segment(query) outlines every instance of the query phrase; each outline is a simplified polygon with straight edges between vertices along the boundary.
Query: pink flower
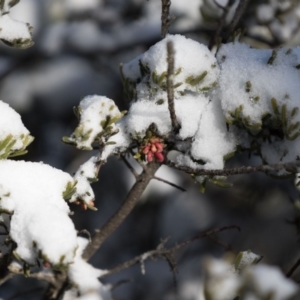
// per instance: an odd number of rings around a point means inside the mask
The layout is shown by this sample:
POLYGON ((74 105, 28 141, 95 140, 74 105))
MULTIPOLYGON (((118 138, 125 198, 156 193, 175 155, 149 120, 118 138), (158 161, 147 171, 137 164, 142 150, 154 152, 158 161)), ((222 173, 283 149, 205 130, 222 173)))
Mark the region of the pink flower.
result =
POLYGON ((157 162, 163 162, 164 161, 164 157, 163 153, 159 152, 155 152, 157 153, 154 153, 155 158, 159 161, 157 162))
POLYGON ((153 160, 153 152, 149 151, 151 152, 148 152, 146 157, 148 162, 152 162, 153 160))
POLYGON ((147 139, 149 138, 144 139, 144 142, 140 147, 139 153, 144 157, 146 161, 151 162, 155 159, 155 160, 159 162, 163 162, 165 158, 163 153, 164 145, 161 139, 157 137, 150 137, 152 138, 147 139))

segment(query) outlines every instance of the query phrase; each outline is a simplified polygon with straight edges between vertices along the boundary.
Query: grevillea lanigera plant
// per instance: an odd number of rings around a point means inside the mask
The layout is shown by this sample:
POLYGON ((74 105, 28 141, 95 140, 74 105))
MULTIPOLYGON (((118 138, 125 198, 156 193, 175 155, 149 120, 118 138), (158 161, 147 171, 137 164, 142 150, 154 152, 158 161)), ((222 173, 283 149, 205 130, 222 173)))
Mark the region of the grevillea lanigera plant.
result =
MULTIPOLYGON (((145 168, 155 166, 150 172, 153 176, 158 168, 164 164, 180 169, 188 169, 203 189, 208 180, 225 187, 224 176, 212 175, 208 171, 223 169, 226 161, 240 151, 246 151, 260 156, 264 164, 295 162, 298 158, 300 146, 299 84, 300 80, 300 48, 271 50, 257 50, 238 42, 222 45, 216 56, 204 45, 180 35, 169 35, 131 62, 121 65, 120 69, 124 87, 124 93, 130 102, 128 111, 120 111, 114 101, 104 96, 93 95, 85 97, 74 110, 79 122, 73 133, 62 140, 82 150, 99 149, 98 153, 80 166, 74 176, 42 163, 10 160, 12 157, 26 153, 26 147, 34 140, 23 124, 19 115, 5 103, 0 100, 0 222, 7 231, 7 237, 1 248, 2 253, 11 253, 16 260, 10 264, 10 270, 30 276, 30 269, 34 266, 45 266, 44 274, 63 274, 65 282, 69 282, 72 286, 66 293, 66 299, 82 299, 86 296, 93 297, 83 299, 112 299, 108 290, 97 278, 107 272, 94 268, 85 261, 91 257, 84 252, 89 240, 78 237, 73 223, 69 216, 70 212, 68 202, 81 204, 82 208, 95 210, 95 197, 90 184, 97 180, 99 169, 111 155, 122 156, 131 155, 145 168), (172 45, 173 51, 168 51, 167 45, 172 45), (207 170, 200 176, 197 172, 207 170), (170 72, 171 59, 174 65, 170 72)), ((289 299, 298 291, 296 285, 287 279, 283 280, 280 271, 262 265, 253 267, 261 258, 249 251, 241 253, 234 261, 218 260, 208 260, 204 267, 207 276, 204 282, 204 292, 207 298, 214 300, 231 299, 239 295, 243 299, 289 299), (278 284, 267 282, 266 287, 260 285, 259 279, 271 275, 278 284), (278 285, 284 285, 284 290, 278 289, 278 285)), ((9 8, 18 2, 1 0, 0 5, 0 39, 13 46, 24 48, 32 45, 30 26, 9 18, 9 8)), ((130 210, 126 203, 115 216, 120 219, 110 223, 100 231, 100 235, 112 232, 124 219, 130 210)), ((151 179, 144 179, 144 171, 128 197, 134 205, 138 199, 134 192, 141 193, 151 179), (137 188, 141 182, 144 188, 137 188)), ((297 170, 282 168, 277 176, 294 175, 297 170)), ((106 237, 101 236, 100 240, 99 246, 106 237)))
MULTIPOLYGON (((113 101, 102 96, 89 96, 83 99, 75 113, 80 119, 79 125, 70 137, 65 137, 64 141, 75 145, 80 149, 92 149, 94 144, 101 149, 99 156, 94 162, 103 162, 111 155, 134 152, 136 158, 145 163, 155 161, 163 163, 167 161, 177 166, 208 170, 223 169, 225 162, 237 152, 246 151, 259 155, 265 164, 295 161, 298 156, 300 129, 300 124, 298 82, 300 82, 300 49, 259 50, 238 42, 222 45, 216 57, 204 45, 180 35, 170 35, 153 46, 146 52, 130 62, 121 66, 121 74, 124 85, 125 94, 131 102, 128 112, 119 112, 113 101), (175 114, 179 124, 178 133, 173 130, 168 104, 167 81, 168 68, 167 57, 167 42, 172 42, 174 46, 174 68, 173 81, 175 114)), ((203 184, 208 180, 222 184, 223 177, 195 176, 196 180, 203 184)), ((289 171, 282 170, 279 175, 286 175, 289 171)))

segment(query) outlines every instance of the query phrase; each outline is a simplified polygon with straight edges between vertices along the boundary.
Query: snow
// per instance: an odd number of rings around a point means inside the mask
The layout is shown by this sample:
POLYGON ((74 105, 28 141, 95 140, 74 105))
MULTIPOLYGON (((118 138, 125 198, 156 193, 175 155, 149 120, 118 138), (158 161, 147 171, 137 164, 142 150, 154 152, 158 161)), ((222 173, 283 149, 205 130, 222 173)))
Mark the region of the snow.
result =
POLYGON ((80 119, 79 126, 75 130, 71 137, 66 139, 68 143, 73 143, 80 149, 91 150, 93 149, 92 144, 98 140, 101 141, 103 136, 107 134, 110 136, 117 133, 116 128, 114 123, 122 117, 123 115, 119 110, 115 104, 114 101, 106 97, 102 96, 92 95, 94 96, 86 96, 80 103, 77 114, 80 119))
POLYGON ((71 196, 70 202, 74 202, 80 199, 89 205, 91 202, 95 200, 94 192, 93 191, 90 185, 91 182, 97 181, 97 174, 98 176, 97 168, 98 158, 94 156, 93 155, 90 159, 80 166, 73 177, 76 182, 76 189, 75 193, 71 196))
POLYGON ((254 265, 260 257, 253 253, 248 251, 244 251, 237 256, 236 261, 239 260, 239 256, 242 255, 244 260, 243 267, 236 269, 236 264, 235 266, 230 263, 230 256, 221 259, 207 258, 204 265, 205 269, 204 294, 213 300, 223 300, 232 299, 236 296, 238 296, 242 299, 254 299, 252 300, 264 299, 271 295, 273 300, 284 300, 291 299, 297 293, 299 289, 296 283, 285 277, 278 267, 270 266, 262 264, 254 265))
POLYGON ((68 264, 72 262, 77 245, 76 238, 77 233, 71 220, 68 215, 70 211, 68 206, 62 196, 68 182, 73 182, 72 178, 69 174, 41 163, 36 163, 20 161, 4 160, 0 160, 0 167, 1 200, 0 205, 1 209, 12 214, 10 226, 10 235, 13 241, 17 243, 16 254, 23 260, 30 264, 35 264, 40 252, 44 260, 49 262, 54 265, 68 264))
POLYGON ((269 266, 263 265, 256 265, 246 270, 243 275, 245 284, 249 288, 254 290, 256 295, 261 299, 266 297, 272 293, 272 300, 285 300, 289 299, 297 293, 298 289, 297 284, 286 278, 279 269, 278 267, 269 266))
POLYGON ((13 1, 4 0, 3 6, 0 13, 0 39, 9 45, 20 48, 27 48, 32 46, 33 44, 31 33, 32 29, 28 23, 21 22, 11 18, 9 14, 9 10, 13 1))
POLYGON ((218 259, 214 259, 210 258, 206 260, 205 265, 206 270, 205 295, 209 295, 209 299, 218 300, 227 300, 234 299, 236 295, 238 289, 240 285, 240 280, 238 276, 232 271, 232 267, 230 263, 224 260, 218 259))
POLYGON ((190 93, 175 100, 175 109, 177 116, 178 121, 181 125, 181 127, 178 136, 182 139, 190 138, 194 136, 198 129, 201 116, 204 110, 206 109, 209 102, 209 98, 203 95, 194 93, 190 93))
POLYGON ((153 122, 157 127, 158 131, 161 135, 165 135, 171 131, 171 122, 167 104, 166 101, 161 105, 157 105, 155 102, 151 102, 146 100, 141 100, 132 104, 127 119, 127 128, 128 132, 135 136, 138 132, 143 137, 149 127, 153 122))
MULTIPOLYGON (((174 45, 175 76, 174 85, 182 84, 175 88, 176 93, 177 92, 188 90, 195 91, 200 91, 204 88, 208 88, 212 86, 217 79, 219 71, 216 67, 216 59, 208 49, 207 47, 195 41, 180 35, 167 35, 167 37, 153 46, 146 52, 129 63, 123 65, 123 71, 125 76, 132 80, 142 79, 142 83, 149 82, 152 88, 159 88, 165 83, 167 67, 167 42, 172 41, 174 45), (141 63, 145 71, 141 72, 141 63), (202 80, 199 78, 203 76, 202 80)), ((139 90, 139 85, 137 85, 137 90, 139 90)), ((141 89, 145 88, 142 84, 141 89)))
POLYGON ((298 84, 300 80, 300 73, 298 69, 299 61, 299 48, 292 49, 282 48, 275 50, 261 50, 250 48, 248 45, 237 43, 222 46, 218 54, 218 60, 221 69, 218 92, 227 122, 239 128, 239 131, 243 130, 249 132, 248 136, 243 135, 243 139, 239 139, 237 143, 246 148, 249 146, 249 141, 253 140, 261 147, 261 155, 266 162, 271 163, 281 161, 285 162, 295 160, 298 154, 298 146, 299 126, 300 117, 298 112, 299 102, 298 84), (263 135, 261 140, 259 134, 263 135))
POLYGON ((92 299, 99 300, 107 300, 112 298, 109 295, 109 290, 101 284, 97 278, 103 274, 103 271, 95 268, 89 264, 81 258, 83 251, 88 244, 88 240, 82 237, 78 237, 78 247, 76 251, 76 255, 74 261, 70 266, 68 270, 68 276, 73 285, 77 287, 82 296, 78 299, 84 299, 88 300, 92 299))
MULTIPOLYGON (((240 147, 248 150, 254 140, 264 162, 269 163, 294 160, 298 157, 300 116, 297 110, 299 106, 300 58, 300 47, 294 49, 258 50, 237 42, 221 46, 216 59, 206 46, 180 35, 169 35, 142 54, 122 67, 123 79, 131 102, 128 113, 120 112, 114 101, 103 96, 93 95, 85 97, 76 109, 80 122, 72 135, 64 140, 84 150, 92 150, 96 143, 102 151, 80 166, 73 178, 68 174, 41 163, 5 160, 9 156, 24 150, 32 140, 19 115, 5 103, 0 100, 0 159, 0 196, 1 221, 10 222, 10 236, 16 244, 15 257, 29 264, 35 264, 37 259, 48 263, 55 268, 68 267, 68 277, 74 287, 65 297, 89 300, 96 299, 111 299, 109 289, 99 282, 98 277, 105 272, 93 267, 81 258, 88 241, 79 237, 69 216, 70 211, 63 194, 70 185, 74 188, 67 200, 74 202, 80 200, 90 206, 95 197, 90 183, 97 180, 98 164, 107 160, 110 155, 126 152, 129 148, 138 153, 142 141, 148 140, 147 134, 158 135, 162 150, 165 143, 172 142, 177 152, 174 159, 177 164, 198 169, 223 169, 226 159, 240 147), (166 83, 167 73, 167 44, 170 40, 173 44, 175 52, 174 97, 175 112, 180 126, 179 133, 173 133, 167 99, 166 83)), ((284 277, 278 269, 263 265, 252 266, 261 258, 248 250, 239 255, 234 265, 224 260, 208 260, 206 266, 206 292, 215 300, 232 299, 242 287, 247 287, 249 294, 247 299, 265 296, 273 292, 275 299, 288 299, 298 290, 297 285, 284 277)), ((109 50, 121 44, 125 46, 132 27, 120 30, 118 43, 104 33, 91 20, 80 23, 75 23, 69 27, 62 22, 53 31, 48 43, 55 41, 48 53, 59 51, 63 44, 59 41, 70 33, 70 45, 76 45, 82 50, 100 47, 109 50)), ((32 45, 30 28, 27 24, 12 19, 9 14, 9 4, 7 0, 0 16, 0 39, 23 48, 32 45)), ((68 0, 64 2, 67 11, 77 13, 98 8, 103 2, 99 0, 68 0)), ((257 16, 261 22, 270 22, 278 7, 263 4, 258 7, 257 16)), ((188 7, 181 1, 174 1, 174 7, 180 10, 185 6, 185 14, 196 20, 199 14, 198 6, 202 3, 196 0, 188 7)), ((285 39, 291 35, 294 24, 292 19, 287 26, 274 22, 270 26, 285 39)), ((148 29, 155 36, 158 26, 150 19, 137 21, 148 29)), ((64 71, 47 82, 48 89, 52 90, 50 83, 56 87, 65 75, 66 66, 64 61, 64 71)), ((145 28, 134 28, 137 36, 145 28)), ((74 76, 78 75, 77 69, 83 72, 82 68, 74 68, 74 76)), ((226 5, 228 1, 218 0, 219 5, 226 5)), ((187 28, 190 23, 185 19, 187 28)), ((39 85, 37 89, 46 87, 39 85)))
POLYGON ((271 22, 274 17, 275 12, 272 6, 264 4, 262 4, 257 6, 257 17, 260 22, 271 22))
POLYGON ((236 272, 240 273, 244 268, 253 264, 255 264, 261 260, 262 256, 260 256, 248 250, 249 251, 244 251, 239 253, 236 258, 235 260, 234 267, 236 272))
MULTIPOLYGON (((215 87, 220 72, 215 58, 207 47, 192 40, 179 35, 168 35, 165 39, 152 46, 148 51, 123 66, 122 70, 125 82, 125 88, 132 97, 132 102, 129 112, 125 119, 127 132, 134 137, 144 137, 151 124, 155 124, 158 134, 166 137, 172 130, 166 90, 167 58, 167 42, 171 41, 174 46, 174 60, 175 64, 174 81, 174 89, 175 95, 174 100, 175 112, 181 127, 178 136, 178 140, 193 139, 185 152, 195 160, 203 160, 206 168, 224 168, 224 158, 230 153, 235 151, 235 140, 227 132, 225 120, 222 114, 219 100, 214 98, 212 91, 215 87), (132 93, 129 91, 137 91, 132 93)), ((188 159, 178 156, 176 163, 191 166, 192 162, 188 163, 188 159)))
POLYGON ((226 156, 235 151, 235 142, 234 137, 227 132, 226 125, 222 112, 220 105, 217 101, 211 101, 207 106, 206 111, 202 115, 201 120, 200 118, 199 128, 195 135, 194 141, 192 142, 191 149, 191 156, 196 160, 201 160, 206 162, 205 168, 210 169, 221 169, 224 167, 224 163, 226 156))
POLYGON ((19 151, 23 151, 30 142, 32 142, 33 138, 23 124, 20 115, 7 104, 0 100, 0 158, 5 158, 11 155, 15 154, 19 151))
MULTIPOLYGON (((175 148, 179 151, 173 160, 176 164, 198 169, 223 169, 225 163, 235 152, 237 148, 249 149, 254 142, 264 162, 270 163, 294 161, 298 156, 300 117, 299 111, 298 84, 300 80, 300 48, 291 49, 283 48, 275 50, 259 50, 238 42, 222 45, 216 59, 207 47, 197 42, 179 35, 170 35, 153 46, 146 52, 122 66, 122 76, 126 93, 131 102, 128 114, 121 113, 112 100, 102 96, 88 96, 81 101, 78 111, 80 118, 79 125, 71 136, 64 140, 82 149, 92 150, 92 143, 97 141, 104 145, 99 160, 104 161, 111 155, 123 152, 131 145, 143 142, 149 132, 163 139, 168 139, 173 133, 168 105, 166 85, 167 69, 167 42, 173 42, 175 67, 174 78, 174 107, 180 129, 175 138, 175 148), (102 126, 108 119, 113 120, 107 129, 102 126)), ((136 148, 136 157, 140 159, 140 148, 136 148)), ((198 177, 197 181, 202 181, 206 178, 198 177)))
POLYGON ((84 0, 86 1, 78 0, 66 0, 64 4, 66 9, 71 12, 83 12, 87 10, 92 10, 97 8, 100 7, 102 1, 100 0, 84 0))

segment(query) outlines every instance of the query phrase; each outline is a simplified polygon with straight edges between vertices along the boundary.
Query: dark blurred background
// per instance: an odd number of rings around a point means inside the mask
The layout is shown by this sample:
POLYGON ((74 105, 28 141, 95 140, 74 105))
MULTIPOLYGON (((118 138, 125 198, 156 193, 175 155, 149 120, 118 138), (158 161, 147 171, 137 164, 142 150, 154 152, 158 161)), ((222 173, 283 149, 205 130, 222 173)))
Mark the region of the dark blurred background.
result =
MULTIPOLYGON (((77 124, 72 109, 84 96, 94 94, 104 95, 114 100, 121 110, 128 108, 119 74, 119 64, 131 60, 161 39, 160 34, 161 2, 157 0, 23 0, 10 11, 13 17, 31 24, 34 28, 34 46, 26 50, 15 50, 4 45, 0 45, 0 99, 8 103, 22 115, 23 122, 36 139, 29 149, 29 153, 20 159, 43 162, 72 173, 93 153, 80 151, 61 142, 62 136, 70 134, 77 124)), ((201 289, 201 262, 208 254, 219 258, 229 249, 235 253, 249 249, 264 257, 263 262, 280 266, 284 272, 288 271, 300 256, 297 221, 300 229, 300 218, 294 204, 299 197, 292 180, 276 180, 261 174, 234 176, 228 180, 234 184, 231 189, 221 189, 209 184, 202 195, 199 188, 190 177, 182 173, 163 167, 157 175, 185 188, 188 192, 182 192, 161 182, 152 182, 134 211, 124 223, 107 241, 91 261, 94 266, 103 269, 109 269, 144 252, 155 248, 163 238, 169 237, 168 246, 185 240, 202 231, 229 225, 238 225, 242 232, 232 230, 221 233, 213 238, 205 238, 195 242, 177 253, 178 266, 177 283, 173 281, 173 275, 166 261, 160 260, 146 262, 146 275, 141 274, 140 266, 136 266, 104 279, 105 283, 116 285, 113 291, 114 298, 120 300, 176 300, 202 300, 201 289)), ((293 47, 300 44, 300 1, 284 0, 264 1, 251 1, 238 27, 246 30, 243 41, 259 48, 271 48, 283 46, 293 47)), ((70 207, 75 213, 72 217, 78 230, 86 229, 93 233, 96 228, 100 228, 119 207, 134 181, 133 177, 121 160, 110 158, 100 171, 99 182, 93 184, 98 212, 82 211, 76 206, 70 207)), ((212 0, 172 0, 171 12, 176 18, 170 29, 170 33, 180 33, 207 45, 215 32, 223 10, 212 0)), ((17 276, 0 287, 0 297, 4 299, 41 299, 46 287, 42 282, 17 276)), ((242 154, 228 162, 228 167, 261 164, 258 158, 242 154)), ((226 19, 226 24, 230 23, 239 1, 236 0, 226 19)), ((227 0, 218 0, 219 5, 227 4, 227 0)), ((294 278, 300 280, 300 274, 295 273, 294 278)))

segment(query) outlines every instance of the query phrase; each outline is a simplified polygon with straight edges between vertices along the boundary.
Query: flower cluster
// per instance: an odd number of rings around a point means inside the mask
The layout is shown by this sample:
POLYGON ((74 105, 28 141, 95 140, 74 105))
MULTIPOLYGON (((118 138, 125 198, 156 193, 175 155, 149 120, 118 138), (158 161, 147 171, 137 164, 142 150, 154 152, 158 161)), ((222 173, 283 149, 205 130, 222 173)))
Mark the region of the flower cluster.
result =
POLYGON ((159 162, 163 162, 165 158, 163 151, 164 145, 161 139, 157 137, 152 137, 148 139, 146 139, 146 143, 142 144, 140 148, 140 153, 144 156, 146 161, 151 162, 155 159, 156 160, 159 162))
POLYGON ((88 208, 93 210, 97 210, 98 209, 94 209, 95 205, 94 201, 89 201, 91 202, 87 203, 81 200, 76 200, 75 203, 76 205, 80 205, 81 209, 85 210, 89 209, 88 208))

